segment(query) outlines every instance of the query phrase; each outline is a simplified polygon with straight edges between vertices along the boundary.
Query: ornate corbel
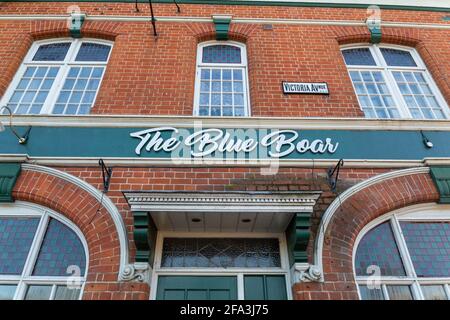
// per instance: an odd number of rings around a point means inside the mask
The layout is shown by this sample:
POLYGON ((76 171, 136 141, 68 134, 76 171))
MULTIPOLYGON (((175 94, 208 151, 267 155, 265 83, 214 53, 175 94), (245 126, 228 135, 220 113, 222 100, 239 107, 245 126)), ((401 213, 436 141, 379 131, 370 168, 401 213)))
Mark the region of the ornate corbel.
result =
POLYGON ((130 281, 150 283, 151 277, 151 272, 152 270, 149 264, 150 263, 142 262, 135 262, 137 263, 125 265, 125 267, 120 274, 120 280, 123 281, 130 281))
POLYGON ((293 279, 294 283, 307 282, 317 282, 322 280, 322 273, 319 267, 314 265, 311 265, 307 263, 295 263, 292 269, 293 271, 293 279))

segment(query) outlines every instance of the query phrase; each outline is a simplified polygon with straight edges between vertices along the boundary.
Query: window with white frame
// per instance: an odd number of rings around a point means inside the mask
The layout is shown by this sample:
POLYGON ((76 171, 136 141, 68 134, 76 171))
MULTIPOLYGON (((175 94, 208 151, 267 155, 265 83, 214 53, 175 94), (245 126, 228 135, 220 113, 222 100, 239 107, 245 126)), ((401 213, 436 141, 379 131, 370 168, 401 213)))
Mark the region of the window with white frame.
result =
POLYGON ((36 205, 22 203, 11 205, 0 205, 0 300, 75 300, 80 299, 82 288, 84 284, 87 265, 86 243, 81 240, 81 234, 69 221, 53 212, 36 205))
POLYGON ((359 236, 355 258, 355 273, 361 299, 366 300, 450 300, 450 206, 442 209, 429 208, 420 204, 412 209, 402 210, 372 223, 359 236))
POLYGON ((205 116, 249 116, 249 104, 246 47, 242 44, 231 42, 200 43, 198 50, 197 61, 196 83, 194 109, 194 115, 205 116))
POLYGON ((7 105, 14 114, 62 114, 69 115, 88 114, 94 103, 104 74, 111 50, 112 44, 106 41, 78 39, 61 39, 54 41, 38 41, 33 44, 1 102, 2 105, 7 105))
POLYGON ((397 47, 389 47, 382 45, 370 45, 372 46, 348 47, 342 48, 342 53, 346 64, 361 108, 367 118, 403 118, 426 119, 446 119, 450 117, 448 105, 432 79, 425 65, 415 50, 411 48, 397 47))

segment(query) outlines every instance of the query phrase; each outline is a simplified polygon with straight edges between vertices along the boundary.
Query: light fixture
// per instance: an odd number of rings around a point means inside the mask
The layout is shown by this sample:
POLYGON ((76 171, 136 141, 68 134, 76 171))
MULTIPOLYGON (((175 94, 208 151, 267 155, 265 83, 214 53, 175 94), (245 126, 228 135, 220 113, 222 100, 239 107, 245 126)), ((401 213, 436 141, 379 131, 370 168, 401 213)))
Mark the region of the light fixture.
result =
POLYGON ((432 148, 434 146, 432 142, 427 138, 429 137, 426 137, 422 130, 420 131, 422 138, 422 140, 424 144, 427 148, 432 148))
POLYGON ((23 136, 20 136, 13 127, 12 124, 13 114, 11 109, 7 106, 2 106, 4 107, 0 107, 0 114, 1 116, 3 114, 3 110, 7 110, 9 113, 9 127, 11 131, 18 139, 19 144, 26 144, 26 143, 28 139, 31 128, 31 126, 30 125, 26 132, 23 136))

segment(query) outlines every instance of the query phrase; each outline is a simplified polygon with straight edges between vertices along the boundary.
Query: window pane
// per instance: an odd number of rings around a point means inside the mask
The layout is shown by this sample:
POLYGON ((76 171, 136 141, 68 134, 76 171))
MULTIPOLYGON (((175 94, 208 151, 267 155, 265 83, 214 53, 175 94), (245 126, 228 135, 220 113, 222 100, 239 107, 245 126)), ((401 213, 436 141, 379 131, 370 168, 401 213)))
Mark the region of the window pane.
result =
POLYGON ((393 74, 400 91, 402 94, 407 106, 412 114, 413 118, 440 119, 444 116, 441 108, 426 82, 424 77, 421 72, 399 71, 395 71, 393 74))
POLYGON ((411 67, 415 67, 417 66, 410 52, 406 51, 386 48, 381 48, 380 50, 388 66, 394 66, 411 67))
POLYGON ((405 239, 416 273, 418 277, 450 277, 450 223, 446 222, 439 223, 439 222, 432 223, 426 222, 400 222, 405 239))
POLYGON ((204 63, 234 63, 241 64, 241 50, 239 47, 227 45, 212 45, 203 48, 203 52, 202 61, 204 63))
POLYGON ((391 300, 413 300, 412 294, 409 286, 399 285, 388 285, 387 288, 388 293, 390 301, 391 300))
POLYGON ((111 48, 109 45, 105 45, 94 43, 83 43, 80 48, 77 55, 75 60, 78 61, 107 61, 109 53, 111 48))
POLYGON ((396 106, 389 89, 384 79, 383 74, 379 71, 351 71, 351 78, 360 104, 367 118, 398 118, 399 114, 396 106))
POLYGON ((71 274, 67 272, 69 266, 76 266, 80 268, 81 276, 84 275, 86 260, 84 248, 78 236, 68 227, 55 219, 51 219, 48 226, 35 266, 33 273, 33 275, 40 276, 70 276, 71 274))
POLYGON ((80 293, 80 289, 73 288, 69 288, 65 286, 57 286, 54 300, 77 300, 79 297, 80 293))
POLYGON ((447 297, 443 286, 441 285, 421 285, 422 292, 425 300, 447 300, 447 297))
POLYGON ((63 61, 65 58, 68 51, 70 47, 71 43, 57 43, 53 44, 41 45, 38 49, 32 60, 35 61, 63 61))
POLYGON ((29 285, 25 296, 25 300, 47 300, 50 298, 52 287, 51 285, 29 285))
POLYGON ((260 268, 281 267, 278 239, 224 238, 165 238, 163 246, 163 255, 161 265, 163 267, 171 268, 175 267, 182 268, 214 268, 237 267, 245 268, 249 267, 260 268))
POLYGON ((357 275, 364 276, 368 276, 372 274, 368 271, 368 267, 373 265, 379 267, 382 276, 401 276, 405 275, 405 271, 403 265, 397 245, 389 221, 387 221, 370 230, 362 239, 357 249, 355 265, 357 275))
POLYGON ((8 104, 14 113, 19 114, 35 114, 40 113, 43 104, 47 98, 49 90, 52 86, 59 68, 60 67, 48 67, 42 66, 40 67, 28 67, 10 99, 8 104))
POLYGON ((105 67, 71 67, 67 78, 60 93, 53 111, 54 114, 88 114, 94 102, 94 98, 98 90, 103 72, 105 67))
POLYGON ((344 59, 347 65, 368 65, 375 66, 376 64, 374 59, 369 49, 367 48, 359 48, 357 49, 351 49, 343 50, 342 53, 344 57, 344 59))
POLYGON ((359 288, 362 301, 363 300, 384 300, 384 296, 382 290, 380 285, 380 288, 373 288, 369 289, 367 286, 359 285, 359 288))
POLYGON ((0 300, 12 300, 14 297, 15 291, 17 286, 16 285, 2 284, 0 286, 0 300))
POLYGON ((37 228, 39 223, 40 218, 12 218, 0 217, 0 274, 7 275, 17 275, 21 274, 37 228))

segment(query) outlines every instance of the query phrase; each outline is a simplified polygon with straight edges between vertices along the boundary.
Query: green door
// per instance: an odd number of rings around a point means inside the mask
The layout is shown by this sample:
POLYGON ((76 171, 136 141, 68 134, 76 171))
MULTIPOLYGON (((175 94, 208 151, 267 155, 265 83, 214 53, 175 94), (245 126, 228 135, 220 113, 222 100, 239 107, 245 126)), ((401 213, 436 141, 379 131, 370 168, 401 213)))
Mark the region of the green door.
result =
POLYGON ((287 300, 287 296, 286 283, 285 276, 281 275, 244 275, 244 290, 245 300, 287 300))
POLYGON ((156 299, 159 300, 237 300, 237 278, 234 276, 159 276, 158 279, 157 295, 156 299))

